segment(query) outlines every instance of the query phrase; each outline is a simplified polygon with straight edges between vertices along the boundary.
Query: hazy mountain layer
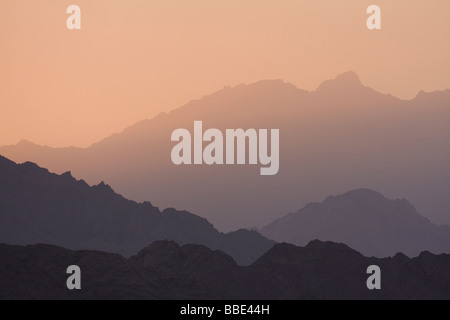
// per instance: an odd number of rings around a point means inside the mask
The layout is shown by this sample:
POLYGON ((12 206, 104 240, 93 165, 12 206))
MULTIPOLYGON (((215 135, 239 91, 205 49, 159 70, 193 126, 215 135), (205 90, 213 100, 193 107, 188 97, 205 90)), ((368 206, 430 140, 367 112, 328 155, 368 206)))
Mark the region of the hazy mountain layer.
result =
POLYGON ((70 148, 54 149, 23 142, 15 146, 0 148, 0 153, 17 162, 32 161, 57 173, 71 171, 75 177, 84 179, 92 185, 107 180, 116 191, 128 198, 138 201, 152 200, 157 206, 182 208, 205 217, 221 230, 228 230, 240 227, 262 227, 280 216, 328 196, 363 186, 375 190, 379 190, 390 197, 409 199, 423 214, 437 222, 450 224, 450 117, 450 91, 428 93, 420 92, 414 100, 404 101, 389 95, 384 95, 362 85, 357 76, 350 72, 325 82, 314 92, 304 91, 282 81, 266 81, 224 89, 216 93, 191 102, 167 114, 163 113, 151 120, 145 120, 86 149, 70 148), (233 129, 280 129, 280 170, 276 176, 259 176, 260 165, 176 166, 171 162, 171 150, 175 144, 170 138, 174 129, 185 128, 192 132, 194 120, 202 120, 204 128, 233 129))
POLYGON ((263 235, 280 242, 287 242, 299 245, 305 245, 310 241, 315 239, 326 240, 345 243, 365 255, 378 257, 391 256, 399 252, 414 256, 425 250, 435 253, 450 253, 450 226, 437 226, 419 214, 413 206, 406 200, 389 200, 379 193, 365 189, 358 189, 339 196, 329 197, 321 203, 312 203, 298 211, 276 220, 261 230, 263 235))
POLYGON ((220 233, 205 219, 185 211, 178 211, 174 209, 167 209, 162 212, 148 202, 140 203, 130 201, 115 193, 109 186, 104 183, 91 187, 83 181, 75 180, 69 172, 62 175, 53 174, 29 162, 19 165, 0 156, 0 243, 21 244, 47 243, 73 249, 93 249, 119 253, 128 256, 145 246, 157 240, 173 240, 182 244, 189 243, 203 244, 214 249, 220 249, 229 254, 240 264, 249 264, 266 252, 275 243, 253 231, 241 230, 226 234, 220 233))

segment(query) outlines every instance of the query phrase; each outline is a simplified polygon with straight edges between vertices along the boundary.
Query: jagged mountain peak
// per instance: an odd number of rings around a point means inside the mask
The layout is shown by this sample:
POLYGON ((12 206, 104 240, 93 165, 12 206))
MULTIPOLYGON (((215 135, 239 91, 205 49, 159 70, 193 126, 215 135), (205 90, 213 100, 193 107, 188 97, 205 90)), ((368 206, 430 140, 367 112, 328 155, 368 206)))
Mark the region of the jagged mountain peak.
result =
POLYGON ((333 79, 327 80, 321 83, 316 91, 322 93, 325 91, 336 90, 353 90, 358 89, 365 88, 360 80, 359 76, 353 71, 351 71, 340 74, 333 79))

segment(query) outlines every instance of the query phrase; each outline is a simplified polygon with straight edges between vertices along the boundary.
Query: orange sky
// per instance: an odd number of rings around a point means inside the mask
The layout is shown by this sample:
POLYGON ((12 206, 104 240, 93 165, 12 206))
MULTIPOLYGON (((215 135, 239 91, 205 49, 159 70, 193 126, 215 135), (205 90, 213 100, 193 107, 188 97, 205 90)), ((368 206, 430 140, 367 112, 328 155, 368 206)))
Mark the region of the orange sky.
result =
POLYGON ((379 91, 410 99, 420 90, 430 91, 450 88, 450 1, 446 0, 340 0, 88 0, 26 0, 0 0, 0 145, 13 144, 24 138, 40 144, 55 146, 87 146, 138 121, 179 106, 190 100, 213 92, 227 85, 232 86, 242 83, 250 83, 263 79, 282 79, 304 89, 313 90, 323 81, 349 70, 357 71, 363 83, 379 91), (366 7, 376 3, 382 8, 382 31, 369 31, 366 27, 366 7), (82 31, 69 31, 66 27, 66 7, 71 4, 80 5, 82 12, 82 31))

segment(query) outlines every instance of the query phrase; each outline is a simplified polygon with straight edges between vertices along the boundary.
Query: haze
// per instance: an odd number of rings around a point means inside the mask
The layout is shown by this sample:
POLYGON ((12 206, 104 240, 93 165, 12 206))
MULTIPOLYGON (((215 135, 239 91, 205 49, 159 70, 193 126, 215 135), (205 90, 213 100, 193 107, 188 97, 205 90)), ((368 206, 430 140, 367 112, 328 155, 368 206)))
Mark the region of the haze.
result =
POLYGON ((192 99, 214 92, 226 85, 233 86, 240 83, 252 83, 262 79, 282 79, 304 89, 313 90, 323 81, 348 70, 356 71, 364 83, 378 91, 410 100, 421 90, 432 91, 450 87, 449 39, 450 21, 450 2, 446 0, 418 1, 375 1, 382 8, 382 31, 370 31, 365 28, 366 8, 374 1, 263 1, 234 0, 220 1, 201 0, 195 1, 146 1, 142 0, 74 1, 46 0, 40 1, 2 0, 0 4, 0 145, 14 144, 23 139, 52 146, 87 146, 138 121, 177 107, 192 99), (71 4, 80 5, 82 12, 82 31, 69 31, 66 27, 66 7, 71 4))

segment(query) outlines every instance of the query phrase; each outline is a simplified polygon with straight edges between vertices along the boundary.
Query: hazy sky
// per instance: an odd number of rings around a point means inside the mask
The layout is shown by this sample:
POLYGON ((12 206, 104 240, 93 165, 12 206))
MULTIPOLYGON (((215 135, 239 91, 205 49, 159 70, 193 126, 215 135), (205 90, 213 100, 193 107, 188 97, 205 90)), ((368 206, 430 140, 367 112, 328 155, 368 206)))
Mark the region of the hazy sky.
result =
POLYGON ((86 146, 143 119, 148 118, 225 87, 244 83, 250 83, 263 79, 282 79, 304 89, 313 90, 323 81, 349 70, 357 71, 363 83, 379 91, 410 99, 421 90, 430 91, 450 88, 450 1, 446 0, 340 0, 81 0, 0 0, 0 145, 13 144, 24 138, 40 144, 55 146, 86 146), (69 31, 66 26, 66 7, 71 4, 80 5, 82 12, 82 31, 69 31), (382 31, 369 31, 366 27, 366 8, 371 4, 378 4, 382 11, 382 31))

